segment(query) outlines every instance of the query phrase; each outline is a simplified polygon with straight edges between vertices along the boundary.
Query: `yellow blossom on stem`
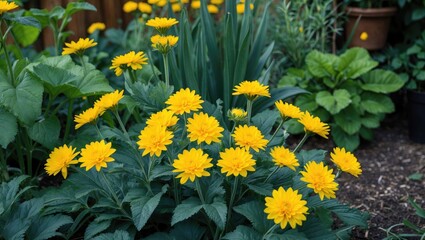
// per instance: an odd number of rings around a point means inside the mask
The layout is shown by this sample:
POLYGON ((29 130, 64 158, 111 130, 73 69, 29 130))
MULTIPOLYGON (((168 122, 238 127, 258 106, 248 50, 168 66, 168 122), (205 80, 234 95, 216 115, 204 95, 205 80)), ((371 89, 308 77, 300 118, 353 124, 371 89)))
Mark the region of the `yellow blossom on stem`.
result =
POLYGON ((76 54, 79 55, 83 54, 85 50, 92 47, 97 45, 97 44, 93 39, 85 38, 86 39, 80 38, 77 42, 71 41, 71 43, 65 43, 66 47, 64 48, 63 49, 62 55, 76 54))
POLYGON ((133 1, 130 1, 126 2, 123 6, 123 10, 124 12, 129 13, 137 10, 138 8, 138 4, 135 2, 133 1))
POLYGON ((147 120, 146 124, 150 126, 156 126, 156 125, 164 127, 171 127, 178 123, 178 118, 175 116, 173 112, 166 110, 168 109, 163 109, 162 111, 152 114, 148 120, 147 120))
POLYGON ((290 118, 300 118, 302 115, 303 114, 299 108, 299 107, 296 106, 292 104, 284 102, 281 100, 278 101, 274 103, 279 112, 282 118, 284 119, 289 117, 290 118))
MULTIPOLYGON (((238 3, 236 6, 237 13, 239 14, 243 14, 245 11, 245 4, 243 3, 238 3)), ((254 4, 251 3, 249 6, 249 7, 252 11, 254 8, 254 4)))
POLYGON ((57 148, 56 148, 50 153, 45 165, 45 169, 48 175, 54 175, 54 176, 61 172, 64 179, 66 179, 68 174, 68 169, 69 165, 78 163, 78 160, 75 160, 75 158, 79 153, 80 152, 75 152, 76 150, 75 148, 69 147, 66 144, 57 148))
POLYGON ((114 92, 105 94, 99 99, 94 103, 94 107, 98 107, 101 111, 101 113, 102 113, 108 109, 112 108, 117 106, 120 100, 123 98, 124 90, 118 91, 120 90, 115 90, 114 92))
POLYGON ((217 163, 217 166, 221 167, 221 173, 226 173, 226 177, 232 175, 236 177, 240 175, 243 177, 247 176, 248 171, 255 171, 254 167, 256 163, 252 156, 249 152, 242 148, 236 147, 238 148, 227 148, 224 152, 220 152, 220 158, 217 163))
POLYGON ((198 113, 200 114, 195 113, 192 118, 188 119, 187 129, 188 133, 188 137, 191 141, 195 141, 199 144, 203 142, 210 144, 213 142, 220 142, 220 138, 223 136, 222 133, 224 130, 224 128, 220 127, 219 123, 215 117, 209 116, 204 113, 198 113))
POLYGON ((219 9, 216 5, 208 4, 207 7, 208 12, 212 14, 217 14, 219 11, 219 9))
POLYGON ((85 148, 81 149, 81 156, 78 161, 82 163, 80 167, 85 167, 87 172, 94 166, 99 173, 102 167, 106 168, 108 162, 111 162, 115 160, 110 156, 117 150, 113 148, 111 142, 107 143, 103 140, 95 142, 92 142, 86 145, 85 148))
POLYGON ((179 39, 177 36, 170 35, 164 36, 158 34, 151 37, 152 47, 156 49, 162 53, 163 54, 167 54, 177 43, 179 39))
POLYGON ((167 130, 165 126, 154 125, 156 126, 148 126, 143 129, 140 133, 139 138, 140 140, 136 143, 139 145, 139 149, 144 149, 142 156, 149 154, 151 156, 156 155, 158 158, 162 152, 167 150, 166 146, 172 144, 172 139, 174 136, 172 132, 167 130))
POLYGON ((269 86, 262 85, 259 81, 255 80, 253 81, 244 81, 239 84, 240 85, 235 86, 234 91, 231 95, 244 95, 250 100, 252 100, 260 96, 270 97, 269 86))
POLYGON ((321 122, 320 118, 313 116, 308 112, 304 112, 297 122, 300 122, 304 127, 304 131, 308 133, 314 133, 319 135, 324 138, 328 139, 328 137, 330 129, 328 124, 321 122))
POLYGON ((237 146, 244 147, 247 151, 251 148, 258 153, 260 149, 264 150, 268 143, 268 140, 264 138, 264 137, 260 130, 255 126, 242 125, 244 126, 240 126, 236 127, 234 132, 231 137, 234 137, 235 142, 237 146))
POLYGON ((19 7, 15 2, 10 2, 3 0, 1 1, 0 2, 0 15, 11 10, 15 9, 19 7))
POLYGON ((144 2, 140 2, 138 5, 138 8, 140 12, 149 14, 152 13, 152 6, 149 4, 144 2))
POLYGON ((182 5, 179 3, 175 3, 171 5, 172 10, 174 13, 179 12, 182 10, 182 5))
POLYGON ((91 34, 98 30, 103 30, 107 27, 106 26, 104 23, 100 22, 94 22, 96 23, 92 23, 87 30, 88 33, 91 34))
POLYGON ((272 192, 272 197, 266 197, 265 200, 266 201, 265 205, 266 207, 264 211, 267 215, 267 219, 273 220, 275 224, 279 224, 282 229, 285 229, 288 223, 293 230, 297 225, 302 226, 302 222, 306 220, 306 217, 308 209, 307 205, 307 201, 302 200, 302 195, 298 194, 298 190, 293 190, 292 188, 288 188, 288 190, 284 190, 283 187, 279 187, 279 189, 272 192))
POLYGON ((288 149, 282 146, 278 146, 271 149, 270 155, 272 156, 273 161, 277 166, 282 167, 287 167, 295 171, 295 167, 299 166, 298 160, 296 158, 295 154, 288 149))
POLYGON ((357 159, 351 152, 347 151, 343 148, 340 148, 336 147, 330 155, 331 157, 331 161, 336 164, 336 165, 340 170, 348 173, 356 177, 358 177, 362 172, 362 170, 360 164, 357 159))
POLYGON ((179 23, 178 22, 175 18, 162 18, 156 17, 153 19, 149 19, 146 24, 148 26, 153 27, 159 32, 162 34, 166 34, 164 33, 171 27, 179 23))
POLYGON ((238 108, 232 108, 228 114, 229 119, 233 121, 237 121, 240 122, 245 120, 247 116, 247 112, 245 110, 238 108))
POLYGON ((299 171, 302 176, 301 181, 306 182, 308 187, 312 189, 317 195, 318 193, 321 200, 325 197, 330 199, 332 198, 336 198, 335 191, 338 190, 338 185, 335 181, 335 176, 332 172, 332 169, 328 169, 328 167, 323 164, 323 162, 318 163, 314 161, 309 161, 305 166, 305 171, 299 171))
POLYGON ((116 76, 118 76, 122 75, 123 71, 124 70, 130 68, 133 70, 137 70, 142 69, 143 65, 147 64, 147 60, 149 60, 145 57, 145 53, 141 51, 137 53, 133 51, 123 55, 116 56, 112 61, 112 65, 109 69, 114 69, 116 76))
POLYGON ((211 162, 212 158, 209 158, 208 155, 203 153, 202 149, 195 149, 193 148, 189 150, 184 150, 182 154, 178 154, 178 159, 174 159, 173 166, 175 169, 172 171, 180 174, 175 177, 180 179, 180 183, 185 184, 189 180, 192 182, 194 182, 196 178, 200 178, 204 176, 210 176, 210 173, 204 169, 210 168, 214 165, 211 162))
POLYGON ((210 4, 219 5, 220 5, 225 1, 223 0, 210 0, 210 4))
POLYGON ((99 117, 104 110, 102 110, 98 107, 92 107, 79 114, 74 117, 74 122, 76 123, 75 128, 76 129, 77 129, 86 124, 94 121, 99 117))
POLYGON ((189 113, 192 111, 197 111, 201 109, 202 108, 201 104, 204 102, 199 95, 197 95, 193 89, 192 91, 188 88, 184 89, 181 89, 174 94, 169 97, 169 98, 165 103, 170 106, 166 108, 177 115, 181 115, 185 113, 189 113))

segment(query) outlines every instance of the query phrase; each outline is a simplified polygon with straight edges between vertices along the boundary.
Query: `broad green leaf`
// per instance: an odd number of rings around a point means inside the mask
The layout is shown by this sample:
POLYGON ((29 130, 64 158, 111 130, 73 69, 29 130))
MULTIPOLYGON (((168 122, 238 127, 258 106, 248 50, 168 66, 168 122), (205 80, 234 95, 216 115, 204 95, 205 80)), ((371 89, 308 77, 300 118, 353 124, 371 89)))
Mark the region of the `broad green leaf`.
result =
POLYGON ((263 135, 266 135, 270 133, 272 129, 278 118, 280 119, 280 115, 275 111, 270 110, 266 110, 262 112, 257 114, 252 118, 252 122, 254 126, 255 126, 261 131, 263 135))
POLYGON ((0 129, 2 129, 2 131, 0 135, 0 145, 5 149, 7 148, 8 144, 14 140, 16 135, 18 131, 17 119, 14 115, 0 108, 0 129))
POLYGON ((52 238, 52 237, 60 235, 62 233, 57 232, 57 231, 61 226, 73 223, 73 219, 71 217, 64 215, 48 215, 50 216, 45 216, 40 218, 35 221, 33 221, 30 227, 27 232, 27 236, 29 239, 38 240, 42 240, 52 238))
POLYGON ((299 107, 302 111, 307 111, 312 112, 318 108, 319 107, 315 99, 317 95, 313 94, 303 94, 305 95, 298 96, 295 101, 295 105, 299 107))
POLYGON ((296 230, 293 229, 285 231, 283 234, 272 234, 266 239, 269 240, 295 240, 293 239, 300 240, 309 240, 305 235, 304 233, 299 232, 295 229, 296 230))
POLYGON ((172 217, 171 224, 172 226, 179 222, 180 222, 189 218, 198 212, 202 208, 202 204, 198 198, 197 198, 192 197, 185 200, 174 209, 174 212, 172 217))
POLYGON ((104 231, 109 228, 112 222, 111 220, 107 220, 105 221, 98 222, 94 221, 90 222, 90 223, 86 229, 85 231, 84 238, 85 239, 91 239, 96 235, 104 231))
POLYGON ((74 81, 72 83, 73 88, 67 89, 64 93, 67 97, 72 98, 78 98, 86 96, 98 95, 114 91, 113 88, 109 85, 108 81, 103 73, 95 69, 90 69, 87 74, 79 77, 74 81))
POLYGON ((380 124, 381 119, 379 115, 374 114, 370 114, 366 113, 365 115, 361 117, 361 124, 366 127, 369 128, 377 128, 381 125, 380 124))
POLYGON ((234 231, 226 234, 223 238, 223 239, 232 240, 255 240, 262 239, 262 234, 259 233, 253 229, 243 225, 239 225, 234 231))
POLYGON ((215 172, 216 173, 212 173, 210 177, 201 179, 201 188, 203 189, 207 189, 204 194, 206 203, 210 203, 213 202, 214 198, 220 197, 219 198, 225 197, 224 196, 226 192, 223 186, 223 181, 224 179, 221 174, 219 174, 215 172))
POLYGON ((0 102, 21 121, 26 124, 31 125, 41 113, 41 106, 42 100, 43 88, 42 84, 36 81, 29 77, 28 73, 22 73, 18 79, 19 83, 15 87, 6 81, 0 81, 0 102))
POLYGON ((375 68, 378 64, 377 62, 372 60, 367 50, 363 48, 351 48, 344 53, 340 57, 340 63, 338 66, 338 72, 345 72, 345 77, 350 79, 355 79, 364 74, 375 68))
POLYGON ((326 152, 325 150, 314 149, 312 150, 302 150, 296 154, 297 160, 299 161, 300 165, 300 167, 303 167, 307 162, 312 161, 320 162, 324 161, 326 152))
MULTIPOLYGON (((173 240, 201 240, 204 235, 206 231, 206 228, 199 225, 197 222, 193 221, 185 221, 179 223, 174 226, 170 233, 170 236, 173 237, 173 240)), ((165 239, 161 239, 159 240, 163 240, 165 239)))
POLYGON ((372 141, 374 137, 374 133, 372 129, 367 128, 363 126, 362 126, 359 132, 361 138, 366 139, 364 140, 372 141))
POLYGON ((29 177, 24 175, 14 178, 8 182, 3 182, 0 186, 0 196, 2 196, 0 199, 1 206, 3 207, 3 211, 0 211, 0 215, 5 211, 10 210, 11 206, 18 198, 24 191, 22 189, 18 194, 19 188, 19 186, 23 181, 29 177))
POLYGON ((146 84, 142 84, 141 82, 137 82, 129 87, 130 89, 131 96, 136 102, 140 104, 147 113, 151 113, 160 111, 165 108, 165 102, 173 92, 173 87, 167 87, 164 82, 160 82, 156 85, 146 84))
POLYGON ((88 11, 96 11, 96 7, 93 5, 89 3, 85 2, 71 2, 69 3, 68 3, 66 8, 65 11, 70 16, 79 11, 85 10, 88 11))
POLYGON ((411 17, 413 21, 416 21, 424 18, 425 16, 425 7, 417 7, 413 9, 412 13, 412 17, 411 17))
POLYGON ((39 28, 32 26, 25 25, 17 23, 13 25, 12 31, 16 40, 24 47, 26 47, 32 44, 38 39, 40 32, 40 28, 39 28))
POLYGON ((369 216, 367 213, 359 211, 360 210, 353 208, 348 207, 350 206, 340 204, 340 205, 330 208, 331 211, 336 214, 339 219, 347 225, 350 226, 357 226, 361 228, 366 229, 368 225, 367 222, 369 216))
POLYGON ((202 205, 202 206, 206 213, 209 218, 216 224, 219 229, 224 229, 226 222, 227 211, 227 207, 225 203, 223 202, 217 201, 210 204, 206 204, 202 205))
POLYGON ((26 232, 30 225, 30 220, 28 219, 21 219, 17 218, 19 219, 8 220, 8 221, 4 226, 0 227, 0 234, 4 239, 11 240, 24 240, 25 231, 26 232))
POLYGON ((131 207, 132 216, 134 223, 136 227, 139 231, 143 228, 147 221, 150 217, 158 205, 161 198, 163 194, 167 191, 168 185, 164 185, 161 190, 161 191, 151 198, 144 196, 137 200, 135 200, 130 203, 131 207))
POLYGON ((91 239, 94 240, 112 240, 110 239, 117 240, 128 240, 133 239, 135 238, 131 238, 129 233, 125 231, 121 230, 117 230, 113 233, 107 233, 101 234, 91 239))
MULTIPOLYGON (((234 211, 242 215, 248 219, 252 224, 255 230, 262 234, 266 233, 268 229, 274 225, 273 221, 269 220, 268 221, 265 212, 264 214, 264 209, 265 207, 264 202, 256 201, 251 201, 238 206, 233 207, 234 211)), ((270 196, 271 194, 271 190, 268 195, 270 196)))
POLYGON ((306 57, 306 60, 307 68, 312 75, 317 78, 332 77, 336 75, 336 70, 335 72, 334 66, 338 64, 339 60, 337 56, 330 54, 322 53, 316 50, 311 51, 306 57))
POLYGON ((384 113, 390 113, 394 111, 395 109, 394 105, 391 99, 387 96, 386 95, 369 92, 364 92, 361 96, 361 108, 368 112, 373 114, 384 113))
POLYGON ((175 238, 170 236, 166 233, 161 232, 157 232, 144 238, 144 240, 176 240, 175 238))
POLYGON ((256 193, 261 195, 264 196, 269 196, 273 189, 273 185, 269 183, 256 182, 252 184, 246 184, 248 188, 256 193))
POLYGON ((297 228, 301 233, 305 234, 305 237, 310 240, 317 240, 332 239, 336 239, 335 235, 332 232, 330 227, 328 227, 324 224, 318 219, 314 217, 310 216, 308 216, 306 221, 304 222, 303 222, 302 226, 297 228))
POLYGON ((350 105, 351 101, 350 97, 351 97, 350 93, 347 90, 343 89, 338 89, 333 92, 333 96, 329 91, 324 91, 318 92, 316 96, 316 100, 317 104, 323 107, 327 110, 332 114, 336 114, 340 112, 342 110, 350 105))
POLYGON ((343 130, 349 135, 357 133, 360 130, 361 126, 361 119, 359 115, 354 107, 348 107, 339 113, 335 115, 334 116, 335 123, 343 130))
POLYGON ((41 26, 39 22, 36 18, 29 16, 23 16, 19 17, 16 17, 12 19, 11 20, 22 25, 29 26, 39 29, 41 29, 41 26))
POLYGON ((338 126, 334 126, 331 132, 333 139, 335 143, 338 147, 343 147, 349 151, 353 151, 359 146, 360 142, 359 134, 354 134, 350 135, 348 134, 338 126))
POLYGON ((363 90, 369 91, 377 93, 389 93, 394 92, 400 89, 404 85, 404 81, 396 74, 394 72, 382 70, 374 70, 362 76, 364 83, 360 85, 363 90))
POLYGON ((41 119, 43 120, 37 122, 28 129, 28 133, 31 138, 32 139, 37 142, 50 149, 52 149, 56 146, 58 145, 59 138, 61 127, 59 120, 56 116, 51 116, 50 118, 46 119, 41 119))
POLYGON ((291 134, 295 135, 298 134, 304 133, 304 126, 300 123, 299 123, 297 119, 290 119, 284 122, 283 128, 291 134))

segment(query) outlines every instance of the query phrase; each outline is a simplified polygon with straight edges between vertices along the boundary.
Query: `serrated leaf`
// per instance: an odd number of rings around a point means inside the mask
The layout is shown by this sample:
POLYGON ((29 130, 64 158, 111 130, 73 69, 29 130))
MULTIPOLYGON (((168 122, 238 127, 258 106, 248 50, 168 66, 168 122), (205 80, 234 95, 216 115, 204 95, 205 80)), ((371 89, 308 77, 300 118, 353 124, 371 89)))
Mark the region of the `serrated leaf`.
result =
POLYGON ((351 101, 350 97, 351 97, 350 93, 347 90, 343 89, 338 89, 333 92, 333 94, 327 91, 322 91, 317 93, 316 98, 316 100, 317 104, 323 107, 327 110, 332 114, 336 114, 340 112, 342 110, 350 105, 351 101))
POLYGON ((2 129, 2 133, 0 135, 0 145, 5 149, 7 148, 8 144, 12 142, 15 138, 16 135, 18 131, 17 119, 14 115, 0 108, 0 129, 2 129))
POLYGON ((266 135, 270 133, 273 127, 277 120, 281 116, 275 111, 270 110, 266 110, 262 112, 255 115, 252 119, 252 124, 258 128, 262 133, 264 135, 266 135))
MULTIPOLYGON (((24 240, 24 235, 30 225, 30 220, 26 219, 12 219, 14 220, 9 220, 3 227, 3 231, 0 231, 0 235, 5 239, 10 240, 24 240)), ((0 230, 2 230, 1 227, 0 230)))
POLYGON ((130 90, 131 97, 142 106, 147 113, 151 113, 160 111, 165 108, 165 103, 173 91, 173 87, 167 87, 164 82, 160 82, 156 85, 148 84, 144 84, 140 82, 137 82, 128 87, 130 90))
POLYGON ((35 141, 50 149, 52 149, 58 144, 61 127, 59 120, 56 116, 51 116, 50 118, 41 120, 42 121, 37 122, 28 129, 28 135, 35 141))
POLYGON ((294 240, 292 239, 301 240, 309 240, 305 235, 304 233, 301 233, 296 230, 291 229, 286 231, 282 234, 272 234, 266 239, 269 240, 294 240))
POLYGON ((10 208, 12 204, 16 201, 17 197, 24 191, 21 191, 18 195, 19 187, 19 186, 22 182, 23 181, 29 177, 24 175, 14 178, 8 182, 3 182, 0 186, 0 196, 3 196, 0 199, 1 204, 4 210, 2 211, 5 211, 10 208))
POLYGON ((332 233, 331 229, 318 220, 317 218, 309 216, 305 222, 303 222, 302 226, 296 229, 301 232, 304 233, 307 239, 312 240, 334 239, 335 239, 335 235, 332 233))
POLYGON ((269 196, 273 189, 273 185, 269 183, 261 183, 255 182, 257 183, 250 184, 246 184, 247 187, 251 190, 263 196, 269 196))
POLYGON ((226 234, 223 238, 223 239, 232 240, 255 240, 262 239, 262 235, 253 229, 246 226, 240 225, 234 230, 235 231, 226 234))
POLYGON ((112 221, 111 220, 108 220, 104 221, 98 222, 92 221, 85 230, 84 239, 91 239, 96 235, 102 232, 107 229, 111 225, 112 221))
POLYGON ((193 221, 185 221, 179 223, 174 226, 170 233, 170 238, 173 237, 173 240, 189 240, 187 239, 194 240, 201 240, 206 230, 206 228, 201 226, 195 222, 193 221))
POLYGON ((27 232, 27 236, 29 239, 36 240, 41 240, 48 239, 54 236, 58 236, 60 233, 56 231, 60 228, 60 227, 64 225, 73 223, 73 219, 70 217, 65 215, 61 215, 57 214, 59 215, 51 215, 43 217, 40 218, 35 221, 33 221, 30 227, 27 232))
POLYGON ((130 203, 133 221, 137 229, 140 231, 146 223, 158 205, 161 198, 163 194, 167 191, 168 185, 164 185, 161 190, 161 191, 151 198, 145 197, 135 200, 130 203))
POLYGON ((189 218, 198 212, 202 208, 202 204, 200 200, 198 198, 192 197, 185 200, 174 209, 174 212, 172 217, 171 224, 172 226, 179 222, 180 222, 189 218))
POLYGON ((117 240, 129 240, 134 238, 131 238, 129 233, 125 231, 121 230, 117 230, 113 233, 109 233, 99 234, 101 235, 94 237, 96 238, 92 238, 92 240, 112 240, 110 239, 117 240))
POLYGON ((170 236, 166 233, 160 232, 156 232, 158 233, 155 233, 144 238, 144 240, 176 240, 176 239, 170 236))
MULTIPOLYGON (((255 230, 262 234, 266 233, 268 229, 274 225, 273 221, 267 220, 266 213, 265 215, 264 210, 265 206, 263 202, 257 201, 251 201, 238 206, 233 207, 234 211, 242 215, 248 219, 252 224, 255 230)), ((271 194, 271 192, 269 192, 269 197, 271 194)))
POLYGON ((396 74, 394 72, 382 70, 374 70, 363 75, 364 84, 361 84, 360 87, 364 90, 379 93, 391 93, 396 91, 400 89, 404 85, 404 81, 396 74))
POLYGON ((202 205, 202 206, 206 213, 209 218, 216 224, 219 229, 224 229, 226 222, 227 211, 227 207, 225 203, 217 201, 210 204, 206 204, 202 205))
POLYGON ((395 109, 394 105, 391 99, 387 96, 386 95, 369 92, 364 92, 361 96, 361 107, 366 111, 373 114, 384 113, 390 113, 394 111, 395 109))
POLYGON ((324 161, 327 151, 323 150, 315 149, 311 150, 302 150, 296 154, 296 156, 300 164, 300 167, 304 166, 306 163, 313 160, 317 162, 321 162, 324 161))

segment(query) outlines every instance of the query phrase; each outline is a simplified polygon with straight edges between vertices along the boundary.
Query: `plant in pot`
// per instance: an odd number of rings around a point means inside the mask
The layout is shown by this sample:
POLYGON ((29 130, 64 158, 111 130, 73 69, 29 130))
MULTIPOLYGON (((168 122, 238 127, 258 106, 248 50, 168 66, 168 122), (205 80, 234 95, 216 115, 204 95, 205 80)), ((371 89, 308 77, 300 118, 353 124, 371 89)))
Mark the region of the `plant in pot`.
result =
POLYGON ((423 31, 419 37, 412 44, 405 46, 403 50, 394 57, 391 62, 391 66, 405 82, 405 87, 407 90, 407 104, 409 131, 409 136, 412 141, 420 143, 425 143, 425 124, 424 126, 425 118, 425 31, 423 31))
POLYGON ((395 7, 396 3, 392 0, 344 0, 347 6, 346 9, 347 16, 346 31, 346 38, 350 47, 356 46, 365 48, 369 50, 376 50, 381 49, 385 46, 392 15, 393 17, 398 9, 395 7))

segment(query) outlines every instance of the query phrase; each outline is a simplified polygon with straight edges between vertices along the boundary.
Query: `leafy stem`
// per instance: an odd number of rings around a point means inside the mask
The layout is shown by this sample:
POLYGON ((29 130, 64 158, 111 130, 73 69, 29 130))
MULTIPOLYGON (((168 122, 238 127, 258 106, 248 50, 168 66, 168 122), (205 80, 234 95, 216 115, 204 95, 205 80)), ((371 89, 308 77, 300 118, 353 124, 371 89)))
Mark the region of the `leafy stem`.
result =
POLYGON ((298 152, 310 135, 310 134, 306 132, 303 137, 302 139, 296 147, 293 152, 295 153, 298 152))
POLYGON ((206 204, 205 199, 203 195, 202 189, 199 182, 199 181, 198 177, 197 179, 195 179, 196 190, 197 190, 199 196, 202 203, 202 204, 206 204))
POLYGON ((15 83, 15 79, 14 75, 10 58, 9 54, 6 47, 6 43, 5 40, 8 32, 10 31, 11 27, 9 27, 6 31, 4 35, 3 36, 3 32, 1 30, 1 25, 3 24, 0 24, 0 42, 2 47, 4 51, 6 63, 10 75, 11 81, 14 85, 15 83))
POLYGON ((253 100, 248 99, 247 102, 247 118, 248 126, 250 126, 251 118, 252 110, 252 106, 253 100))
POLYGON ((273 226, 263 235, 262 240, 268 239, 266 237, 276 229, 278 225, 276 224, 273 226))
POLYGON ((230 219, 231 221, 232 210, 236 194, 239 182, 239 177, 236 176, 234 180, 233 187, 232 186, 231 196, 229 204, 228 212, 227 216, 226 225, 224 230, 225 230, 229 227, 230 219))
POLYGON ((66 142, 68 138, 70 131, 72 119, 72 115, 74 102, 74 99, 70 99, 69 101, 68 108, 67 118, 66 122, 64 138, 64 142, 66 142))
POLYGON ((112 112, 113 112, 113 113, 117 120, 119 124, 121 129, 125 135, 130 145, 132 145, 132 143, 129 135, 126 129, 118 112, 118 111, 117 107, 115 107, 112 112))
POLYGON ((164 53, 163 56, 164 68, 165 76, 165 80, 166 86, 168 89, 169 85, 169 68, 168 57, 168 53, 164 53))
POLYGON ((264 183, 268 183, 267 182, 270 178, 270 177, 276 173, 278 171, 279 167, 277 165, 274 170, 270 173, 264 181, 264 183))
POLYGON ((269 144, 270 144, 276 135, 277 133, 282 127, 284 123, 284 119, 282 119, 282 120, 279 124, 277 128, 270 139, 269 140, 269 144))

